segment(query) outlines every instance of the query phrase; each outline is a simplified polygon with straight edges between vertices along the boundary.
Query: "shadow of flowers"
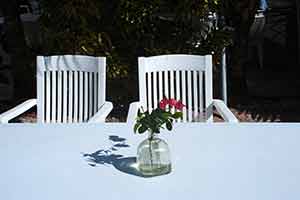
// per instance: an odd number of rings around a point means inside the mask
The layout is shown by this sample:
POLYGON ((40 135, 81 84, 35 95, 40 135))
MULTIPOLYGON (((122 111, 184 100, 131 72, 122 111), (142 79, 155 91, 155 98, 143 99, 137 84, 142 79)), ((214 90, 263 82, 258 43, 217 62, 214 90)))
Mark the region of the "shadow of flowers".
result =
POLYGON ((125 157, 122 155, 117 153, 118 150, 122 148, 127 148, 131 146, 126 143, 126 139, 118 136, 112 135, 108 137, 111 142, 112 142, 112 146, 107 149, 101 149, 96 151, 92 153, 84 153, 83 156, 86 160, 90 166, 95 167, 98 165, 111 165, 117 169, 118 170, 125 173, 141 177, 145 177, 138 170, 136 159, 136 157, 125 157))

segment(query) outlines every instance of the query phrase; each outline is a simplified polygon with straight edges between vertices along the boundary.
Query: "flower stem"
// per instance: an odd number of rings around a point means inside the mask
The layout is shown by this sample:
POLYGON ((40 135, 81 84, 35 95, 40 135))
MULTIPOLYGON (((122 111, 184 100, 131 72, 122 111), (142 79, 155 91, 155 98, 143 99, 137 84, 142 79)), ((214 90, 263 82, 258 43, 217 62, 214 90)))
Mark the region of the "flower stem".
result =
POLYGON ((150 130, 148 141, 149 139, 149 149, 150 163, 152 169, 153 167, 153 162, 152 147, 152 143, 154 135, 152 134, 155 134, 151 131, 150 130))

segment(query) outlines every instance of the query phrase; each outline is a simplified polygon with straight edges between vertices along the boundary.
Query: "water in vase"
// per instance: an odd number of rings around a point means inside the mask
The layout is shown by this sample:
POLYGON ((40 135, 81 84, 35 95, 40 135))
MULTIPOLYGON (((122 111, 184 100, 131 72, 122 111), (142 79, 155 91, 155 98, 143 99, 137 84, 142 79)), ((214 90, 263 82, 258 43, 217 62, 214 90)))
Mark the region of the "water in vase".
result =
POLYGON ((139 145, 137 155, 137 160, 139 168, 139 171, 145 176, 156 176, 166 174, 171 172, 171 163, 169 147, 165 141, 159 138, 155 137, 151 138, 149 138, 145 140, 139 145))

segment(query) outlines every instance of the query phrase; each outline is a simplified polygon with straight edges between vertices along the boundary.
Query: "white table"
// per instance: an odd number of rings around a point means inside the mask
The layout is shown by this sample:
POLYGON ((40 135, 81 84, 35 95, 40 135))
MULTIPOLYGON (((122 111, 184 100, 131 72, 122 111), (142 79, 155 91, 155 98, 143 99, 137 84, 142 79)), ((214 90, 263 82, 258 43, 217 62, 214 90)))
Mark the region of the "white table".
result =
POLYGON ((113 145, 120 146, 112 153, 124 156, 117 161, 132 161, 136 153, 137 146, 147 135, 134 135, 131 126, 124 124, 114 123, 110 124, 45 125, 16 124, 0 125, 0 200, 90 200, 101 199, 128 200, 167 199, 234 200, 300 200, 300 124, 194 124, 176 124, 174 132, 161 135, 170 145, 173 163, 173 170, 170 174, 158 177, 146 178, 137 176, 122 162, 115 164, 116 159, 110 159, 114 156, 105 156, 98 150, 109 150, 113 145), (125 142, 113 142, 108 139, 110 135, 113 140, 125 138, 125 142), (96 158, 96 162, 89 161, 88 158, 96 158))

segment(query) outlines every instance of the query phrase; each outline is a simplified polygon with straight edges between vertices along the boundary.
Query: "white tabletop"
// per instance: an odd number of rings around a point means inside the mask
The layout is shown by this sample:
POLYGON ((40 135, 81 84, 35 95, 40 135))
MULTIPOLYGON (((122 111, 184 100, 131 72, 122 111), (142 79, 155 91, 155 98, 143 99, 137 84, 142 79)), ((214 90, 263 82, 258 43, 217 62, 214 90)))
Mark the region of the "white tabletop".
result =
POLYGON ((160 135, 168 142, 171 150, 173 169, 171 173, 163 176, 148 178, 140 177, 138 173, 128 166, 128 162, 134 161, 138 145, 147 135, 134 135, 131 126, 124 124, 113 123, 109 124, 45 125, 16 124, 0 125, 0 200, 84 200, 104 199, 125 200, 169 199, 238 200, 300 200, 300 144, 300 124, 294 124, 176 124, 174 131, 160 135))

